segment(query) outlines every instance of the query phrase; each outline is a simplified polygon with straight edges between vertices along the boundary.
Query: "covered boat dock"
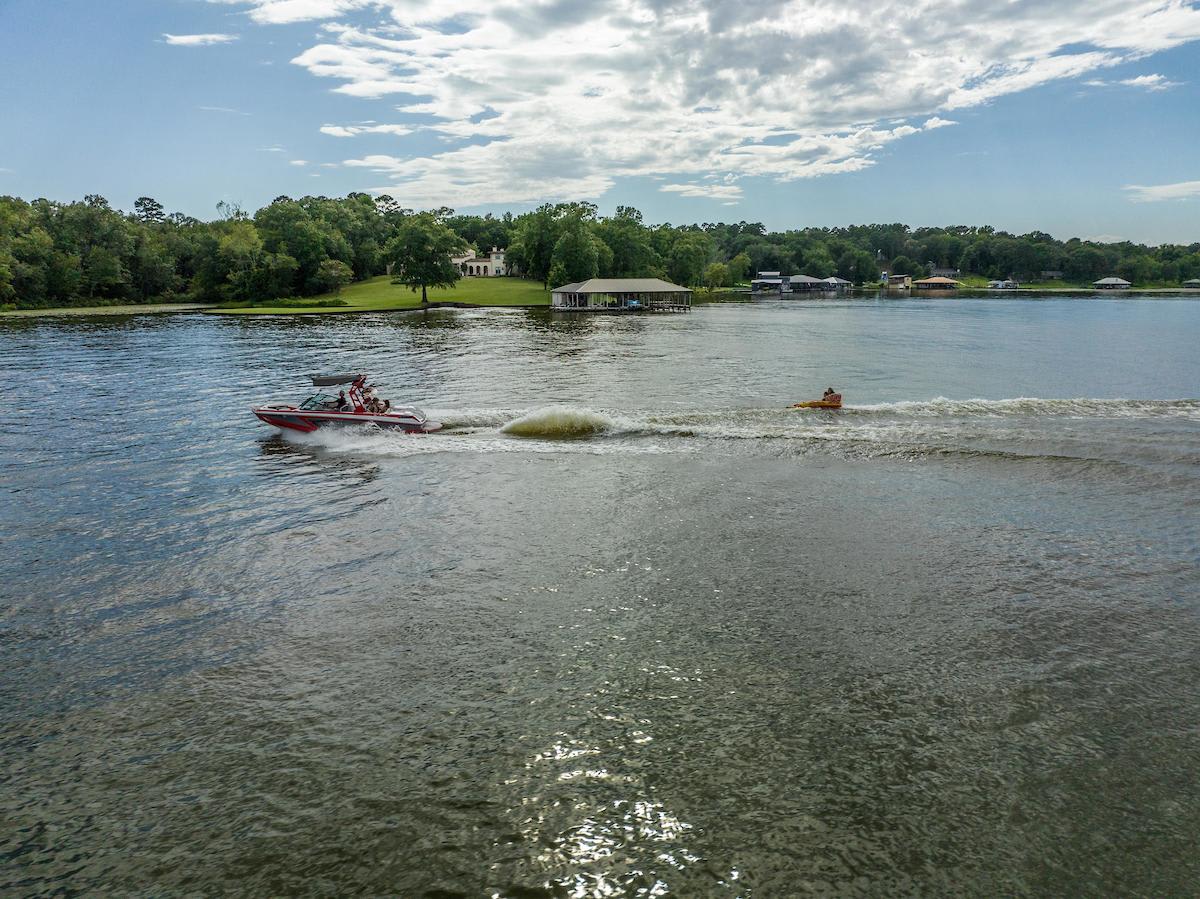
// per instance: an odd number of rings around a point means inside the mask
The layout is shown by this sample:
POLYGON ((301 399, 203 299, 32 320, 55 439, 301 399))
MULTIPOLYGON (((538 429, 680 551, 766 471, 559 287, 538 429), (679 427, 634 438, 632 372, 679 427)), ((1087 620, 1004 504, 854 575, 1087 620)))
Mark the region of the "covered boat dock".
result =
POLYGON ((555 311, 611 313, 644 311, 657 312, 690 312, 692 293, 690 289, 655 278, 595 278, 583 282, 564 285, 552 290, 551 309, 555 311))

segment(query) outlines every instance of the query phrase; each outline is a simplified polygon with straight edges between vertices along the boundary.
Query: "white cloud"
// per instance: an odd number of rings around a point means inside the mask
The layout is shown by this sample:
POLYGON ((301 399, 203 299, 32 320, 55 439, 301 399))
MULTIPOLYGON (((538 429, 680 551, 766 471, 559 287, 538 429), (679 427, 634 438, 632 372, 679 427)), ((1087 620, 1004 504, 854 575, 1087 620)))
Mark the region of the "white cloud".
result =
POLYGON ((342 126, 326 124, 319 129, 321 133, 340 138, 347 138, 366 133, 385 134, 391 134, 395 136, 403 136, 413 133, 414 128, 406 125, 392 124, 365 124, 342 126))
POLYGON ((596 197, 623 177, 663 177, 677 192, 706 186, 704 179, 756 176, 785 181, 860 170, 873 165, 883 148, 912 134, 953 124, 947 114, 1058 80, 1099 76, 1113 67, 1200 38, 1200 7, 1186 0, 1057 0, 1053 3, 925 0, 916 8, 901 0, 740 0, 529 0, 518 5, 455 0, 223 0, 244 6, 255 22, 323 21, 318 39, 291 60, 347 96, 383 100, 412 121, 399 125, 324 125, 321 132, 341 139, 369 133, 400 135, 412 128, 439 139, 421 155, 372 154, 344 163, 379 174, 384 187, 412 205, 469 205, 596 197), (370 10, 376 23, 365 26, 353 11, 370 10))
POLYGON ((1142 185, 1128 185, 1123 188, 1128 193, 1128 197, 1132 202, 1143 203, 1200 198, 1200 181, 1188 181, 1167 184, 1146 186, 1142 185))
POLYGON ((260 152, 283 153, 287 152, 285 148, 277 145, 273 146, 265 147, 260 147, 259 150, 260 152))
POLYGON ((308 161, 301 159, 293 159, 295 160, 290 160, 289 164, 293 166, 303 167, 308 165, 308 161))
POLYGON ((239 36, 231 34, 214 33, 178 35, 163 33, 166 44, 178 46, 205 46, 232 42, 237 40, 239 36))
POLYGON ((245 116, 249 116, 250 113, 240 110, 234 108, 218 106, 198 106, 197 108, 202 111, 245 116))
POLYGON ((1181 82, 1174 82, 1167 79, 1162 74, 1148 74, 1127 79, 1123 79, 1119 83, 1126 86, 1137 87, 1143 88, 1152 91, 1161 91, 1180 86, 1181 82))
POLYGON ((672 192, 684 197, 729 200, 741 199, 742 190, 738 185, 724 184, 707 184, 690 182, 681 184, 669 184, 661 186, 659 190, 663 192, 672 192))
POLYGON ((1182 82, 1171 81, 1161 74, 1149 74, 1113 81, 1106 81, 1102 79, 1090 79, 1083 82, 1084 86, 1099 87, 1112 87, 1123 86, 1141 88, 1150 91, 1162 91, 1181 86, 1182 82))

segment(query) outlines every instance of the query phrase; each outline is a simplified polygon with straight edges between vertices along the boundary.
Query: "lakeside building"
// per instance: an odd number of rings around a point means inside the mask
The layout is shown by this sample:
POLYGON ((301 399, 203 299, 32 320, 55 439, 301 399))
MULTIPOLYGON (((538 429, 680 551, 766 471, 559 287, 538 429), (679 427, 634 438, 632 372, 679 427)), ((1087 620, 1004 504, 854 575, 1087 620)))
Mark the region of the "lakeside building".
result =
POLYGON ((1041 270, 1040 274, 1041 280, 1062 280, 1065 272, 1057 270, 1041 270))
POLYGON ((826 282, 821 279, 802 274, 791 276, 788 280, 791 291, 814 290, 821 290, 828 289, 826 282))
POLYGON ((1107 277, 1093 282, 1093 286, 1098 289, 1127 289, 1133 286, 1130 281, 1115 277, 1107 277))
POLYGON ((886 286, 890 289, 910 289, 913 285, 913 283, 911 275, 892 274, 886 276, 886 286))
POLYGON ((780 272, 759 271, 755 279, 751 280, 751 293, 774 292, 786 292, 791 290, 790 286, 782 276, 780 272))
POLYGON ((1002 280, 997 280, 989 281, 987 287, 990 289, 1018 289, 1020 284, 1016 281, 1011 279, 1004 279, 1002 280))
POLYGON ((1200 279, 1190 279, 1183 282, 1182 285, 1185 288, 1193 289, 1200 288, 1200 279))
POLYGON ((505 250, 493 246, 489 253, 480 256, 474 253, 452 256, 451 260, 459 269, 462 275, 470 276, 496 277, 516 274, 515 267, 507 263, 505 259, 505 250))
POLYGON ((846 289, 852 287, 852 282, 835 276, 828 277, 821 282, 826 286, 826 289, 833 289, 837 290, 846 289))
POLYGON ((931 277, 937 277, 953 279, 960 275, 960 270, 957 268, 949 268, 937 267, 931 261, 926 265, 929 268, 931 277))
POLYGON ((587 281, 563 285, 552 290, 551 309, 555 311, 590 312, 604 313, 641 311, 660 312, 690 311, 692 294, 690 289, 655 278, 594 278, 587 281))
POLYGON ((961 286, 961 282, 944 276, 936 276, 918 280, 911 283, 917 289, 930 289, 951 290, 956 289, 961 286))

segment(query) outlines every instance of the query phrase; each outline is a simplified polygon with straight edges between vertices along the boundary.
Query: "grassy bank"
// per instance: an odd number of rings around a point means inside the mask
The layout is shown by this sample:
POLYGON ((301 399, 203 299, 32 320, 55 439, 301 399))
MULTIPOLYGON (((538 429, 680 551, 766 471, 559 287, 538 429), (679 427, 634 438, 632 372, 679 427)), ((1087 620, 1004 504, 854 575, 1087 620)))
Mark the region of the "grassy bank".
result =
MULTIPOLYGON (((272 305, 212 308, 211 312, 222 314, 282 315, 398 311, 420 308, 420 293, 403 286, 392 284, 390 276, 381 276, 345 287, 338 298, 346 304, 341 306, 287 305, 272 305)), ((453 289, 429 289, 428 296, 430 302, 452 302, 483 306, 522 306, 549 305, 550 295, 539 282, 507 277, 501 278, 462 278, 453 289)), ((307 298, 301 302, 308 304, 336 299, 332 293, 322 296, 307 298)))
POLYGON ((127 315, 157 313, 188 312, 214 309, 216 304, 196 304, 172 303, 170 304, 132 304, 82 307, 70 307, 23 309, 0 311, 0 316, 25 317, 72 315, 77 316, 116 315, 127 315))

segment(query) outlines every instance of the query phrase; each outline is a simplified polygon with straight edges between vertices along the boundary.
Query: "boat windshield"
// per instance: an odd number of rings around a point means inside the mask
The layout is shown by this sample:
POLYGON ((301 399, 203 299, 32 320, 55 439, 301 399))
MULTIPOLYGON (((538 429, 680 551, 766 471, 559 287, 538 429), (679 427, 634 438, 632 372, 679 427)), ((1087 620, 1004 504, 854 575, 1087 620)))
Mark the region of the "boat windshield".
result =
POLYGON ((333 395, 318 392, 303 402, 299 408, 309 410, 327 408, 336 408, 337 402, 337 397, 333 395))

